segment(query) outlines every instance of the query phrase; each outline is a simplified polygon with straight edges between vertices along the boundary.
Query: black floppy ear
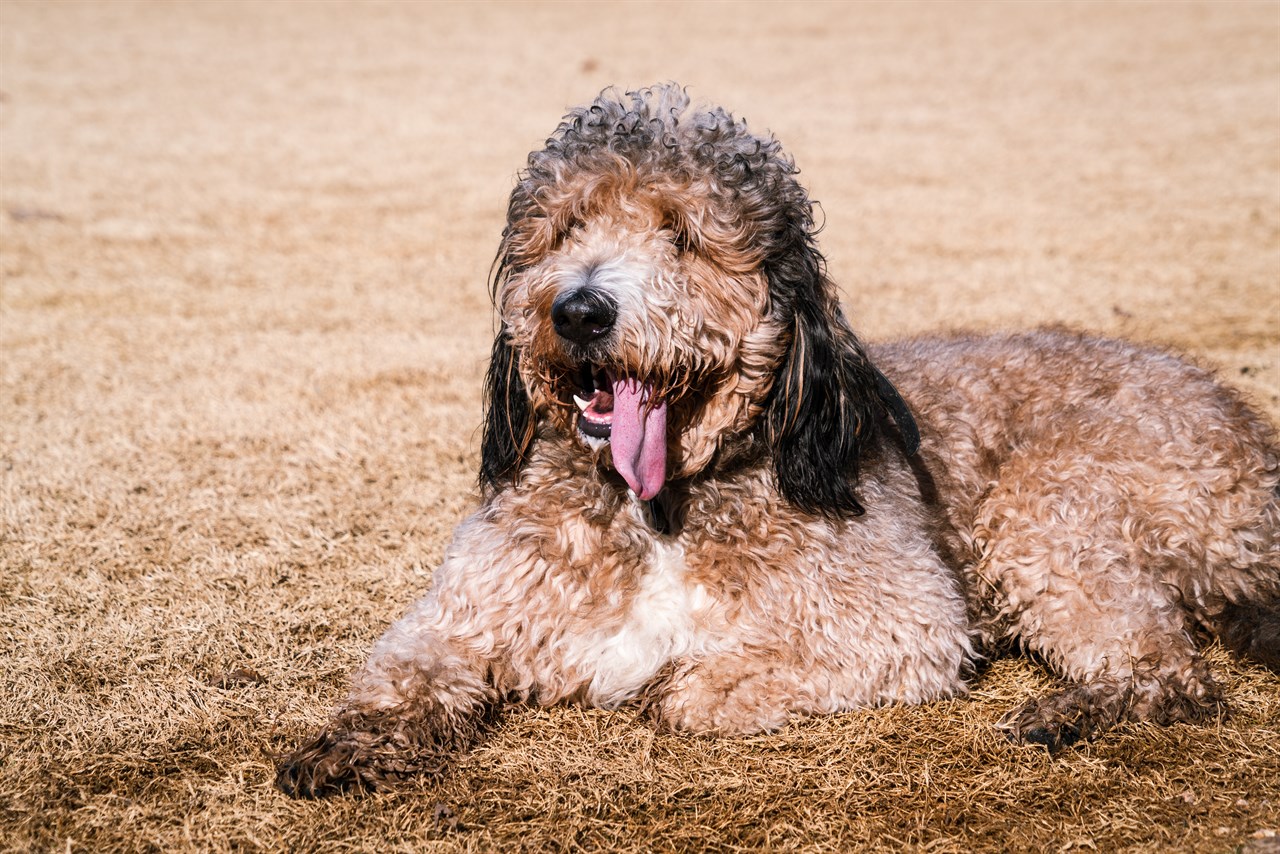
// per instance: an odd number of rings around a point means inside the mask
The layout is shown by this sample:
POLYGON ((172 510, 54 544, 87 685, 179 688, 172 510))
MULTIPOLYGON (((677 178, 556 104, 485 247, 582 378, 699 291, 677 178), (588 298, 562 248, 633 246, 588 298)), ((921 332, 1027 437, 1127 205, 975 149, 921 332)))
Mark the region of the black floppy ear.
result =
POLYGON ((774 455, 774 468, 779 490, 788 501, 805 510, 834 516, 861 515, 864 511, 855 493, 859 462, 876 440, 881 409, 880 383, 888 383, 870 361, 844 319, 833 297, 811 293, 796 294, 792 338, 776 376, 765 417, 774 455))
POLYGON ((825 274, 825 260, 816 247, 812 203, 794 177, 796 170, 789 159, 775 158, 768 191, 760 196, 773 201, 770 249, 762 267, 768 280, 773 317, 792 334, 774 380, 762 422, 772 449, 776 481, 783 498, 806 511, 839 517, 864 513, 856 494, 860 461, 876 447, 886 414, 892 417, 902 440, 902 449, 910 456, 917 451, 920 436, 909 409, 889 380, 873 365, 845 319, 834 286, 825 274))
POLYGON ((518 370, 518 357, 504 330, 500 329, 495 337, 492 354, 487 373, 484 400, 484 418, 479 479, 482 490, 487 488, 496 492, 509 485, 516 479, 533 438, 534 426, 531 404, 518 370))

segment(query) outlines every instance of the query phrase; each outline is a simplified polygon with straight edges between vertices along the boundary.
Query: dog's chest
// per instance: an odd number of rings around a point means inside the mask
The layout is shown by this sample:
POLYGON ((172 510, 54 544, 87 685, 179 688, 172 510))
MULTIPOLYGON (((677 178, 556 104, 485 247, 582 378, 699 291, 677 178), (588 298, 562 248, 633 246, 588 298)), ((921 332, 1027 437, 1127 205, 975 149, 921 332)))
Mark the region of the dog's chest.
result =
POLYGON ((631 699, 671 660, 694 651, 699 645, 699 616, 708 605, 706 590, 688 579, 683 550, 678 544, 655 542, 651 557, 647 562, 635 591, 612 616, 594 625, 592 619, 566 639, 562 653, 565 663, 585 678, 585 695, 589 703, 605 708, 617 706, 631 699))

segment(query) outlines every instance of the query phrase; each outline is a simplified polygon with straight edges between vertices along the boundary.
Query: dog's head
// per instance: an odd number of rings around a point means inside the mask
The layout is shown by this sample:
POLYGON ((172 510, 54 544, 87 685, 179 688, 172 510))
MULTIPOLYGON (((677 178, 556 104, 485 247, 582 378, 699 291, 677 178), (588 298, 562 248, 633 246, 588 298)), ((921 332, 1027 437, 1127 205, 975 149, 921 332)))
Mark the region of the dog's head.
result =
POLYGON ((534 152, 510 199, 507 224, 495 265, 493 296, 501 320, 488 377, 481 482, 499 490, 515 480, 541 425, 614 468, 640 498, 652 498, 669 479, 693 476, 711 466, 728 442, 755 442, 772 454, 778 488, 786 499, 807 510, 839 515, 861 512, 855 493, 858 459, 875 439, 889 385, 868 360, 845 320, 815 243, 812 204, 795 177, 797 170, 774 138, 755 136, 723 109, 691 109, 684 90, 671 84, 624 95, 607 89, 593 104, 571 111, 542 151, 534 152))

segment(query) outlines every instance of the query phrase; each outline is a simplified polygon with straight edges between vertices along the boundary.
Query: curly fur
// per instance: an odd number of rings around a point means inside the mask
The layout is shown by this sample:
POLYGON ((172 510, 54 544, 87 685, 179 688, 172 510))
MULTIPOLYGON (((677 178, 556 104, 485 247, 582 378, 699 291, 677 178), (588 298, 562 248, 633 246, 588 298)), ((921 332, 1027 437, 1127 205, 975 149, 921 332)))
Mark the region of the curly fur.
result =
POLYGON ((1125 720, 1183 721, 1217 713, 1221 695, 1192 638, 1199 626, 1275 666, 1280 595, 1280 457, 1272 427, 1206 371, 1175 357, 1131 344, 1057 331, 981 337, 951 336, 863 347, 847 324, 815 243, 812 206, 781 146, 718 108, 693 109, 681 88, 664 86, 624 95, 611 91, 570 114, 530 162, 513 192, 494 272, 493 297, 501 322, 488 375, 479 509, 459 527, 428 595, 382 637, 329 728, 282 762, 278 782, 294 796, 387 785, 410 773, 435 773, 480 736, 502 702, 575 700, 610 708, 641 699, 665 725, 690 732, 749 733, 778 728, 797 715, 961 695, 980 650, 1018 641, 1063 678, 1062 689, 1011 713, 1005 724, 1015 738, 1056 748, 1125 720), (648 481, 616 464, 622 390, 615 383, 612 439, 588 438, 572 395, 594 376, 644 389, 634 422, 662 414, 648 481), (553 321, 554 301, 577 288, 617 306, 608 328, 570 336, 553 321))

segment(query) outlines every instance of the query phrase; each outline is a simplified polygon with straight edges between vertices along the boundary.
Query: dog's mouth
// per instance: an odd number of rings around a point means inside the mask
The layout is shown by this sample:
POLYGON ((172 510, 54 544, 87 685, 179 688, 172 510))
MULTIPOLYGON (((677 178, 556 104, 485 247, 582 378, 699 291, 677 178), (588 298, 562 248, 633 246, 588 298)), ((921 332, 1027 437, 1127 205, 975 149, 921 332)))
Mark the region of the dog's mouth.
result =
POLYGON ((645 500, 654 498, 665 483, 667 447, 666 426, 667 403, 656 396, 652 385, 622 371, 583 362, 577 374, 578 391, 572 395, 578 411, 576 423, 579 434, 588 446, 597 450, 610 445, 614 467, 637 496, 645 500))

